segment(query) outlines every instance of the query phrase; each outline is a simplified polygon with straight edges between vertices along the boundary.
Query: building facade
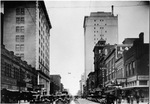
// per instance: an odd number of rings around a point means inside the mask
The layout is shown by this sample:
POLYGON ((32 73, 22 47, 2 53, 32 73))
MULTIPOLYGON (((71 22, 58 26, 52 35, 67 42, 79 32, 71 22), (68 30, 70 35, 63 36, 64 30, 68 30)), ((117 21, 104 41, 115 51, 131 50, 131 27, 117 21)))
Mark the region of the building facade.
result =
POLYGON ((144 43, 144 33, 140 33, 139 36, 139 38, 135 40, 132 47, 127 51, 126 51, 123 53, 124 57, 124 71, 125 77, 127 80, 126 84, 124 84, 123 88, 125 95, 130 97, 133 96, 133 100, 135 100, 139 102, 148 102, 149 90, 149 45, 148 43, 144 43))
POLYGON ((34 67, 38 70, 38 85, 42 85, 44 86, 43 91, 47 94, 49 94, 50 90, 50 77, 49 72, 50 74, 49 63, 49 42, 51 25, 44 2, 45 1, 16 1, 18 2, 12 1, 5 1, 4 4, 4 34, 3 41, 4 39, 4 44, 8 50, 13 51, 15 55, 21 57, 22 60, 25 60, 34 67))
POLYGON ((94 71, 94 67, 93 64, 94 60, 93 59, 94 55, 92 51, 94 46, 95 46, 95 45, 101 38, 102 36, 104 40, 108 40, 106 41, 111 44, 115 44, 118 43, 118 16, 114 16, 113 11, 113 5, 112 7, 112 13, 110 12, 93 12, 89 15, 91 16, 85 16, 84 19, 84 26, 83 24, 84 32, 84 36, 85 58, 85 79, 87 78, 88 74, 92 71, 94 71))
POLYGON ((107 54, 105 58, 106 72, 106 77, 105 86, 107 87, 106 91, 107 93, 116 94, 116 96, 118 96, 116 91, 118 87, 122 86, 121 84, 126 82, 126 79, 124 75, 124 60, 123 53, 126 49, 126 51, 130 49, 129 48, 133 47, 132 46, 132 44, 115 44, 108 52, 108 56, 107 54))
POLYGON ((81 80, 79 81, 80 85, 81 97, 83 94, 84 89, 83 91, 84 88, 83 87, 85 84, 84 77, 84 73, 82 76, 81 74, 81 80))
POLYGON ((35 68, 34 68, 25 61, 22 61, 21 58, 14 55, 14 52, 10 51, 7 50, 3 44, 1 47, 1 90, 6 89, 11 91, 15 90, 16 91, 34 91, 35 86, 37 86, 37 72, 35 68))
POLYGON ((106 45, 105 43, 107 42, 102 38, 97 42, 97 43, 94 48, 93 50, 94 54, 94 67, 95 77, 96 75, 95 80, 96 84, 94 85, 96 85, 95 88, 99 89, 105 86, 103 86, 104 75, 105 73, 103 69, 103 65, 101 64, 103 64, 101 60, 102 60, 103 56, 104 56, 103 49, 106 45))
POLYGON ((50 75, 51 81, 50 85, 51 87, 51 94, 56 94, 61 93, 61 76, 59 75, 50 75))

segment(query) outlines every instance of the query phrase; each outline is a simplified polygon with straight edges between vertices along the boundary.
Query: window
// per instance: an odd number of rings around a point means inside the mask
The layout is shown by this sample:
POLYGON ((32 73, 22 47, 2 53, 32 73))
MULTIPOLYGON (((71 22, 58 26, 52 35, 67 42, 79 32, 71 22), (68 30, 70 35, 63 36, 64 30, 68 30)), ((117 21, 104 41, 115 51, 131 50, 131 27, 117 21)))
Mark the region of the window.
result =
POLYGON ((18 51, 20 51, 20 45, 18 44, 16 44, 15 50, 18 51))
POLYGON ((130 64, 128 64, 128 75, 129 77, 131 73, 130 72, 130 64))
POLYGON ((21 53, 20 55, 21 59, 24 59, 24 53, 21 53))
POLYGON ((18 8, 16 8, 16 15, 20 15, 20 9, 18 8))
POLYGON ((19 27, 21 28, 21 31, 19 32, 24 33, 24 26, 19 27))
POLYGON ((24 8, 16 8, 16 15, 25 15, 25 11, 24 8))
POLYGON ((128 75, 128 68, 126 64, 126 78, 128 75))
POLYGON ((18 17, 16 17, 16 23, 19 24, 20 22, 20 18, 18 17))
POLYGON ((24 51, 24 44, 20 44, 20 51, 24 51))
POLYGON ((24 21, 24 17, 21 17, 21 19, 20 23, 23 23, 24 25, 25 19, 24 21))
POLYGON ((21 35, 20 38, 20 42, 24 42, 24 35, 21 35))
POLYGON ((40 52, 40 46, 39 48, 39 54, 40 52))
POLYGON ((14 54, 17 56, 19 56, 19 53, 14 54))
POLYGON ((128 64, 130 65, 130 73, 132 76, 133 72, 132 67, 132 63, 128 64))
POLYGON ((140 82, 139 80, 139 85, 147 85, 147 80, 141 80, 140 82))
POLYGON ((23 25, 25 21, 24 18, 25 17, 16 17, 16 23, 18 24, 22 23, 23 25))
POLYGON ((16 35, 16 42, 20 42, 20 36, 18 35, 16 35))
POLYGON ((24 8, 21 8, 21 15, 24 15, 25 13, 24 8))
POLYGON ((134 76, 135 73, 135 62, 133 60, 132 65, 132 70, 134 76))
POLYGON ((16 26, 16 32, 19 33, 24 33, 24 26, 16 26))
POLYGON ((99 53, 101 53, 101 50, 99 50, 99 53))
POLYGON ((16 26, 16 31, 17 33, 20 32, 20 27, 18 26, 16 26))

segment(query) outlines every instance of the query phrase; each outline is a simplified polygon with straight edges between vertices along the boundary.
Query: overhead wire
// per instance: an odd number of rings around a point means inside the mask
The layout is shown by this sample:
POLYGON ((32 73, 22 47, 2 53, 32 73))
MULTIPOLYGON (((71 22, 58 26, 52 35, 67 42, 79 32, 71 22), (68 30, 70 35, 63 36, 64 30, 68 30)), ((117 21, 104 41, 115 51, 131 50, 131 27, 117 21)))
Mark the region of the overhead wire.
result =
POLYGON ((31 14, 27 6, 27 4, 25 4, 25 10, 26 8, 29 14, 32 19, 33 22, 36 26, 36 21, 35 23, 34 19, 31 14))
MULTIPOLYGON (((66 6, 52 7, 49 6, 48 8, 106 8, 111 6, 91 6, 91 2, 90 0, 90 5, 88 6, 71 6, 73 7, 66 6)), ((114 7, 131 7, 144 6, 148 4, 142 4, 139 2, 138 4, 134 5, 114 5, 114 7)))

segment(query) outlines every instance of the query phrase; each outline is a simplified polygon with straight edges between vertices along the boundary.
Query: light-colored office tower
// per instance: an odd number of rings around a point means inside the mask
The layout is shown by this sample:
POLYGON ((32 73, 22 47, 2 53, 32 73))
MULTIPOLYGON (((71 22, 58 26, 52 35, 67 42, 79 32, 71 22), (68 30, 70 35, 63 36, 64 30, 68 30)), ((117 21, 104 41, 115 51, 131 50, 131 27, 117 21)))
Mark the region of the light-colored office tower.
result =
POLYGON ((113 44, 117 44, 118 42, 118 16, 114 16, 113 9, 113 5, 112 7, 112 12, 91 12, 90 16, 85 16, 84 19, 84 26, 83 24, 84 32, 84 36, 85 58, 85 81, 87 78, 88 74, 92 71, 94 71, 94 58, 93 49, 95 45, 101 38, 101 37, 106 40, 106 43, 113 44))
POLYGON ((42 90, 43 94, 49 94, 50 90, 50 79, 49 56, 50 30, 52 28, 48 14, 45 5, 44 1, 39 0, 41 1, 4 1, 4 35, 3 40, 4 38, 4 44, 8 50, 13 51, 15 51, 14 52, 16 56, 20 56, 22 59, 26 61, 34 67, 35 67, 38 72, 38 85, 39 85, 43 86, 42 90))

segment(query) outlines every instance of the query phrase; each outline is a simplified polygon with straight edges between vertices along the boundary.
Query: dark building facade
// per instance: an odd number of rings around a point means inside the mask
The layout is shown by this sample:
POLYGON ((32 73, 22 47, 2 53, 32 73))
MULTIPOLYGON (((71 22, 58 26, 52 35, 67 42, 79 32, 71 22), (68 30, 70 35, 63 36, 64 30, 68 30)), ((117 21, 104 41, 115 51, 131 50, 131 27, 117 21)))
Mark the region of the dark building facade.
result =
POLYGON ((127 51, 126 51, 123 53, 124 57, 125 77, 127 78, 127 81, 123 88, 123 89, 127 91, 125 91, 127 96, 132 96, 140 102, 147 102, 148 100, 148 95, 149 97, 148 90, 149 86, 148 82, 149 84, 148 78, 149 80, 149 44, 144 43, 144 33, 140 33, 139 36, 139 38, 135 40, 132 47, 127 51))
POLYGON ((36 68, 31 67, 31 65, 28 65, 26 61, 22 61, 20 57, 15 56, 13 52, 12 51, 8 51, 8 50, 4 48, 6 47, 3 44, 1 47, 1 90, 4 89, 10 90, 27 91, 33 91, 35 86, 37 85, 37 73, 35 69, 36 68))
POLYGON ((51 82, 50 85, 50 94, 54 94, 54 95, 61 92, 61 76, 59 75, 50 75, 51 82))

